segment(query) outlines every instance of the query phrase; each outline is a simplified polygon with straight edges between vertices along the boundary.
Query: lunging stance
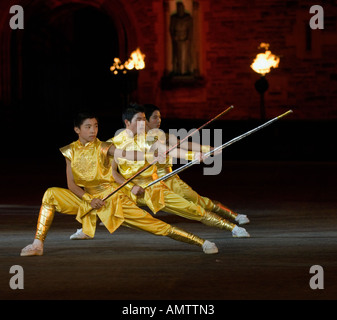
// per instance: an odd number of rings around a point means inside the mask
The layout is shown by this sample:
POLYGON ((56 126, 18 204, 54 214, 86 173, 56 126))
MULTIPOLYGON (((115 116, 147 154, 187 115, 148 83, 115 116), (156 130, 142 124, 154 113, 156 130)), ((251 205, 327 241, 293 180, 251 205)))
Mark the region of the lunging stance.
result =
POLYGON ((196 245, 202 248, 204 252, 210 254, 219 252, 216 245, 193 234, 154 218, 147 212, 137 207, 135 203, 123 191, 118 191, 106 201, 101 200, 119 185, 113 180, 111 163, 113 155, 117 154, 120 159, 142 159, 145 155, 141 153, 124 151, 116 148, 113 143, 102 142, 97 138, 98 128, 97 118, 93 114, 83 113, 78 115, 74 122, 74 129, 78 136, 78 140, 60 149, 66 160, 66 172, 68 189, 60 188, 49 188, 44 194, 39 214, 34 242, 22 249, 21 256, 43 255, 44 242, 54 217, 55 211, 66 214, 76 215, 76 219, 82 224, 83 232, 87 237, 94 237, 97 219, 97 215, 111 234, 121 225, 141 230, 157 235, 166 236, 179 241, 196 245))

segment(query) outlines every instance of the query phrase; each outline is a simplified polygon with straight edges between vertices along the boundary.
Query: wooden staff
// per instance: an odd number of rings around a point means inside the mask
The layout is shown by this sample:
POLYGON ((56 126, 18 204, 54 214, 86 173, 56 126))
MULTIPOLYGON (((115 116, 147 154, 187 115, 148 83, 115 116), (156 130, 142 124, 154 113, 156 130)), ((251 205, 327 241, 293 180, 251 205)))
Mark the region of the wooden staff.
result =
MULTIPOLYGON (((267 126, 276 121, 289 114, 293 112, 294 111, 290 110, 276 117, 257 127, 233 139, 222 145, 217 147, 210 151, 205 154, 205 158, 213 154, 217 151, 221 150, 238 141, 267 126)), ((171 172, 160 178, 159 178, 152 182, 143 189, 145 189, 153 185, 158 182, 165 180, 185 170, 193 165, 197 163, 199 163, 199 159, 196 159, 190 162, 189 162, 183 166, 171 172)))

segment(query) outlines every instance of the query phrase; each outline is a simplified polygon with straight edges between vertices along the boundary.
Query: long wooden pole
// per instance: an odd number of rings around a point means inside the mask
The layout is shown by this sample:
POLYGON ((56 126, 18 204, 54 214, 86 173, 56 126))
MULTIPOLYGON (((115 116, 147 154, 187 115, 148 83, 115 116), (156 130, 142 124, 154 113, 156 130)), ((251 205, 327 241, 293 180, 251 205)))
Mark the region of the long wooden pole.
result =
MULTIPOLYGON (((276 117, 257 127, 227 142, 222 145, 217 147, 205 154, 205 158, 213 154, 217 151, 221 150, 238 141, 267 126, 276 121, 289 114, 293 112, 294 111, 290 110, 276 117)), ((196 159, 173 171, 160 178, 159 178, 152 182, 143 189, 145 189, 153 185, 158 182, 165 180, 185 170, 193 165, 197 163, 199 163, 199 159, 196 159)))

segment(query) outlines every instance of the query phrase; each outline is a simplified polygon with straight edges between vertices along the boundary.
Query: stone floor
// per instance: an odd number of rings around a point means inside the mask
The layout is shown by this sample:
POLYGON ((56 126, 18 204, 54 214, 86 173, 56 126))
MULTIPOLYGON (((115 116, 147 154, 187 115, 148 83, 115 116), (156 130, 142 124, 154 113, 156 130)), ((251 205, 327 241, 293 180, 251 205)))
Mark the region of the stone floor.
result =
POLYGON ((29 173, 22 168, 25 179, 19 184, 9 171, 3 174, 0 208, 0 300, 120 300, 125 303, 130 300, 205 300, 209 301, 228 300, 335 300, 337 296, 337 163, 299 162, 224 162, 223 170, 219 176, 202 176, 202 168, 197 167, 180 174, 182 178, 201 194, 223 202, 237 212, 248 215, 252 223, 245 226, 251 237, 244 239, 232 238, 230 232, 212 228, 199 223, 161 212, 156 216, 216 243, 220 252, 215 255, 206 255, 197 247, 123 227, 111 235, 104 227, 98 227, 95 239, 83 241, 72 241, 68 238, 79 226, 73 216, 57 215, 45 243, 45 251, 43 257, 19 257, 20 250, 33 240, 40 201, 44 189, 50 186, 61 186, 64 181, 64 167, 51 171, 49 167, 35 167, 29 164, 29 173), (9 269, 14 265, 21 265, 24 271, 24 289, 11 290, 9 283, 12 276, 9 269), (310 268, 314 265, 320 265, 324 271, 324 289, 312 289, 309 284, 311 277, 310 268))

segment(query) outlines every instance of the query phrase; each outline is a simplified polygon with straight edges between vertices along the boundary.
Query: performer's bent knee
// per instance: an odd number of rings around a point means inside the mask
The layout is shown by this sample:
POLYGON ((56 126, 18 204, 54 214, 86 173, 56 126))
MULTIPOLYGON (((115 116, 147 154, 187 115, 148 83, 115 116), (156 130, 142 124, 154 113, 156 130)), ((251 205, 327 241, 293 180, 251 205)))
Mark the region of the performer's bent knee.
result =
POLYGON ((68 214, 76 214, 79 206, 81 203, 83 201, 68 189, 56 187, 52 187, 47 189, 44 194, 42 201, 42 206, 53 206, 57 212, 68 214))
POLYGON ((62 190, 64 189, 56 187, 50 187, 52 188, 48 188, 45 192, 42 201, 43 204, 48 204, 50 205, 53 201, 55 197, 55 194, 59 193, 61 189, 62 190))

